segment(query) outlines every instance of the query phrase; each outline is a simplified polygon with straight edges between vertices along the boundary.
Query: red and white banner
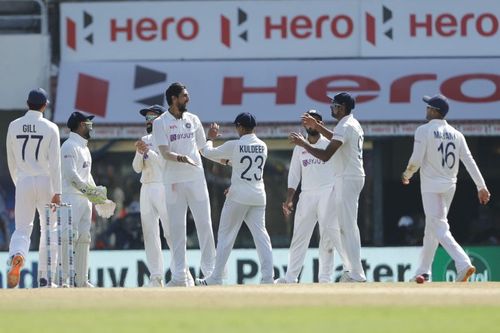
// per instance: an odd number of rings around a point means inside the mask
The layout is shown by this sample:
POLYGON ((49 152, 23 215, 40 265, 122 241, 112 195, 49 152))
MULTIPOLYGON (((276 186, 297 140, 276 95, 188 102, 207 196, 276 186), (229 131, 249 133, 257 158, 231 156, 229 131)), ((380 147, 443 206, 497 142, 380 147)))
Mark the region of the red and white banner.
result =
POLYGON ((338 57, 352 56, 359 50, 359 3, 355 1, 272 1, 259 2, 247 1, 190 1, 144 2, 87 3, 61 3, 61 60, 66 61, 97 60, 136 60, 256 58, 338 57))
POLYGON ((61 3, 60 27, 61 35, 61 60, 67 61, 110 60, 223 59, 377 57, 454 56, 500 56, 500 18, 500 2, 491 0, 480 0, 472 2, 467 0, 426 0, 414 1, 398 0, 350 1, 342 0, 318 1, 291 1, 197 1, 73 3, 61 3))
POLYGON ((165 104, 164 91, 173 82, 180 81, 186 85, 190 94, 189 110, 198 115, 203 122, 231 122, 239 112, 253 112, 260 122, 294 123, 302 113, 310 109, 317 109, 329 118, 330 112, 328 94, 346 91, 355 96, 357 103, 354 113, 361 121, 417 121, 425 119, 425 106, 421 96, 441 93, 449 98, 450 110, 447 118, 451 120, 500 120, 500 59, 478 59, 474 62, 462 59, 397 59, 368 60, 248 61, 216 62, 205 61, 195 62, 105 62, 63 63, 60 69, 55 119, 59 123, 64 123, 74 109, 96 115, 95 122, 108 124, 139 123, 144 121, 137 111, 147 105, 165 104))
POLYGON ((392 0, 382 1, 362 1, 360 10, 362 27, 358 30, 366 34, 360 38, 361 44, 361 56, 368 57, 387 56, 391 57, 440 56, 498 56, 500 52, 500 45, 498 41, 500 37, 500 2, 491 0, 474 1, 460 0, 426 0, 414 1, 392 0))

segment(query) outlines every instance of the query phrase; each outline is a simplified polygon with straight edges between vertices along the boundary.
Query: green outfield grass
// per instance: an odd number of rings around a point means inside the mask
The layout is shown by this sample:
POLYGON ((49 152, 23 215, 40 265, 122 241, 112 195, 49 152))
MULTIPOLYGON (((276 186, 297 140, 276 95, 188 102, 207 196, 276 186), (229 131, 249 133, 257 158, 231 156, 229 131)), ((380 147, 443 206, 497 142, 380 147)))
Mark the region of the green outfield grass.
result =
POLYGON ((177 289, 118 289, 0 290, 0 332, 196 332, 222 333, 229 332, 382 332, 426 332, 468 332, 496 332, 500 326, 500 283, 453 284, 443 283, 431 283, 423 285, 395 283, 364 284, 241 286, 177 289))

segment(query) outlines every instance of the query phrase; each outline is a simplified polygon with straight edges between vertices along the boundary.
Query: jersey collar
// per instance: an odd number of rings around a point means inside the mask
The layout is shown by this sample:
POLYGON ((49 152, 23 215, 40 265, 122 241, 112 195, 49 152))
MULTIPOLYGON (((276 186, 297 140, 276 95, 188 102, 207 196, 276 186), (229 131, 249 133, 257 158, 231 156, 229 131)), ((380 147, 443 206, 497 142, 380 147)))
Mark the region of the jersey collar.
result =
POLYGON ((87 146, 88 140, 85 139, 78 134, 74 132, 70 132, 69 138, 76 142, 79 145, 84 147, 87 146))

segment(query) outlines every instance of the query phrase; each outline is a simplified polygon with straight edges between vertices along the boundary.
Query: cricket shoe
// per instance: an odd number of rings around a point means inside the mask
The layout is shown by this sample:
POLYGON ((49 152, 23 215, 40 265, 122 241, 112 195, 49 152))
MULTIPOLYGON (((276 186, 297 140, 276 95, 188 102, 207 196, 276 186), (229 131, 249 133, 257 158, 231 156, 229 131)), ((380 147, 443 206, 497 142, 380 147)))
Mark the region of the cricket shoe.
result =
POLYGON ((194 280, 192 275, 188 269, 187 274, 187 286, 190 287, 194 287, 195 285, 195 280, 194 280))
POLYGON ((88 281, 86 281, 81 285, 76 287, 81 288, 95 288, 95 286, 88 281))
POLYGON ((274 284, 288 284, 287 280, 285 279, 287 278, 282 278, 284 277, 280 278, 274 280, 274 284))
POLYGON ((195 285, 198 286, 204 287, 205 286, 222 285, 222 281, 216 281, 212 279, 208 278, 202 279, 197 278, 195 281, 195 285))
POLYGON ((457 277, 455 282, 467 282, 468 279, 476 272, 476 268, 473 266, 469 266, 467 267, 459 272, 458 271, 457 277))
POLYGON ((351 277, 348 271, 344 271, 340 279, 339 280, 340 283, 363 283, 367 281, 365 280, 358 280, 351 277))
POLYGON ((184 282, 182 281, 171 280, 164 286, 168 288, 173 287, 188 287, 188 285, 187 281, 184 282))
POLYGON ((24 258, 21 254, 17 254, 12 257, 12 258, 10 262, 10 268, 7 275, 7 284, 8 288, 14 288, 18 286, 20 278, 20 273, 22 268, 24 264, 24 258))
POLYGON ((38 287, 41 288, 58 288, 58 285, 53 282, 50 283, 50 286, 46 278, 40 278, 39 281, 38 287))
POLYGON ((409 282, 415 282, 420 284, 425 282, 429 282, 430 280, 430 275, 426 273, 422 273, 424 274, 417 274, 410 279, 409 282))
POLYGON ((261 279, 260 284, 275 284, 274 279, 272 278, 268 279, 261 279))
POLYGON ((160 276, 151 277, 151 278, 149 282, 145 287, 150 288, 162 288, 164 287, 164 283, 162 278, 160 276))

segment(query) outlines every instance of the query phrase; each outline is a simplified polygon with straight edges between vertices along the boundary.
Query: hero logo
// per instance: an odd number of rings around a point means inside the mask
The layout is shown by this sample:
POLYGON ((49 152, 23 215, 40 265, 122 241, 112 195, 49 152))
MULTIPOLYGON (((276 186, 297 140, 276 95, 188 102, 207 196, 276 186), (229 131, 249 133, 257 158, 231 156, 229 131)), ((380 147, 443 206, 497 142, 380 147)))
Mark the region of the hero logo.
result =
MULTIPOLYGON (((221 14, 221 32, 220 39, 221 43, 225 45, 227 48, 231 48, 231 20, 225 16, 221 14)), ((247 13, 240 8, 238 8, 238 12, 237 25, 239 27, 246 22, 248 18, 247 13)), ((246 42, 248 42, 248 30, 244 30, 237 36, 246 42)))
MULTIPOLYGON (((493 13, 488 12, 484 13, 472 13, 456 14, 449 12, 439 13, 441 14, 432 13, 418 14, 410 12, 406 14, 405 21, 399 24, 400 28, 407 24, 409 29, 405 38, 452 38, 460 37, 469 38, 475 35, 484 38, 494 37, 498 35, 500 24, 498 17, 493 13)), ((385 36, 391 40, 394 39, 393 33, 394 33, 392 24, 388 26, 389 22, 393 19, 393 11, 386 6, 382 6, 382 23, 378 22, 376 17, 370 13, 366 12, 365 17, 366 24, 365 39, 374 46, 377 44, 377 28, 381 28, 385 36)), ((403 17, 402 12, 398 16, 403 17)))
POLYGON ((389 103, 411 103, 411 95, 412 89, 417 83, 438 84, 440 92, 452 100, 464 103, 500 103, 500 75, 493 73, 466 73, 445 78, 431 72, 415 73, 393 78, 391 84, 385 88, 374 78, 363 75, 341 74, 320 77, 313 79, 309 82, 299 82, 299 77, 295 75, 285 76, 277 76, 275 82, 265 86, 249 86, 245 84, 244 77, 224 77, 223 83, 222 100, 222 105, 243 105, 243 95, 256 94, 275 94, 275 105, 291 105, 296 104, 298 94, 297 89, 305 86, 305 93, 312 100, 324 103, 330 103, 327 94, 338 91, 345 91, 357 93, 356 102, 361 103, 368 102, 378 98, 383 89, 389 89, 388 95, 389 103), (494 87, 493 91, 485 93, 482 97, 467 91, 467 83, 481 80, 485 84, 494 87))
MULTIPOLYGON (((376 44, 376 18, 369 13, 365 13, 366 25, 366 40, 370 43, 375 46, 376 44)), ((388 8, 382 5, 382 24, 384 25, 391 20, 393 16, 392 11, 388 8)), ((393 28, 389 27, 384 33, 385 36, 393 41, 393 28)))
MULTIPOLYGON (((69 48, 76 50, 77 48, 77 23, 70 18, 66 18, 66 43, 69 48)), ((93 16, 85 11, 83 13, 83 29, 86 30, 93 22, 93 16)), ((84 38, 89 44, 93 44, 93 33, 91 32, 84 38)))

